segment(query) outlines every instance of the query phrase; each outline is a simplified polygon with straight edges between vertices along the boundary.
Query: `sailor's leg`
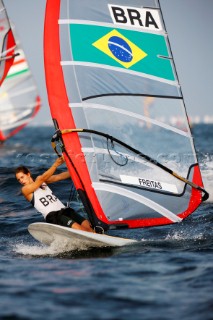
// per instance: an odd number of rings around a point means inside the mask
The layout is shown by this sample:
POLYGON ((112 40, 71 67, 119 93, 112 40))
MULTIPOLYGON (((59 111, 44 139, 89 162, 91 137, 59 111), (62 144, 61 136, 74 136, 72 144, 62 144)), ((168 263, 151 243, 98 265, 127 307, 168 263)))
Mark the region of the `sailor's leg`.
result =
POLYGON ((71 226, 71 228, 84 231, 90 232, 94 232, 94 230, 89 226, 88 228, 87 224, 84 224, 84 221, 80 226, 77 222, 73 222, 71 226))
POLYGON ((83 217, 79 214, 75 212, 72 208, 65 208, 67 209, 63 209, 61 214, 60 217, 60 224, 76 229, 91 232, 95 232, 92 228, 88 220, 83 217))
POLYGON ((87 231, 95 233, 95 232, 92 228, 90 222, 88 220, 84 220, 81 224, 81 226, 85 228, 86 230, 87 231))

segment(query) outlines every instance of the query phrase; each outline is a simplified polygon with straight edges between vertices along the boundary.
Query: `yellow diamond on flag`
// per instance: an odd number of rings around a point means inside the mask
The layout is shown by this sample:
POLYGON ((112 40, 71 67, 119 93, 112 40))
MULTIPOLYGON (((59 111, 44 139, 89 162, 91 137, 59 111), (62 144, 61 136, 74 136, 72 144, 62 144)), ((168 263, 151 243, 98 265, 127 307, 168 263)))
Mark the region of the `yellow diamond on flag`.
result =
POLYGON ((114 29, 110 32, 92 44, 94 46, 101 51, 119 63, 125 68, 129 68, 147 56, 147 54, 132 42, 121 34, 121 33, 114 29))

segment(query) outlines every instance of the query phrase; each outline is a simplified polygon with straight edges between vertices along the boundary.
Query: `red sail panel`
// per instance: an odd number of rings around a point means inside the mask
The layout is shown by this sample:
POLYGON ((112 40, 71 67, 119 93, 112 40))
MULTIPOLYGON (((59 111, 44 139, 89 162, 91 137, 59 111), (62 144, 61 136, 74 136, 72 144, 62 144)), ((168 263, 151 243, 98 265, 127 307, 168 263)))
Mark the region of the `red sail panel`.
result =
MULTIPOLYGON (((60 0, 55 0, 53 1, 47 1, 46 6, 45 24, 44 33, 44 57, 45 67, 46 83, 51 114, 53 119, 57 120, 58 128, 61 130, 68 128, 76 128, 74 120, 69 107, 69 103, 66 88, 64 81, 63 72, 60 63, 61 59, 60 50, 60 46, 59 27, 58 22, 60 10, 60 0)), ((81 146, 77 132, 76 133, 68 134, 62 138, 71 161, 68 158, 66 154, 64 156, 73 181, 77 190, 81 190, 86 191, 95 212, 104 220, 105 215, 102 210, 92 187, 92 184, 84 158, 84 156, 81 150, 81 146)))

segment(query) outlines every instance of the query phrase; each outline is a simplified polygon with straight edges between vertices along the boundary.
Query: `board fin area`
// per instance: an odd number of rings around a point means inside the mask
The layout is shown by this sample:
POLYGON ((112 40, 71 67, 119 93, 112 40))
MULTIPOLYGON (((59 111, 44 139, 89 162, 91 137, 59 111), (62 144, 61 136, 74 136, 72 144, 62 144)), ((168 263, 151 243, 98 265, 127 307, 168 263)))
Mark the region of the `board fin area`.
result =
POLYGON ((28 229, 29 233, 37 240, 43 244, 47 245, 51 245, 56 242, 60 243, 60 246, 63 242, 66 245, 70 243, 73 244, 73 248, 84 249, 92 247, 119 247, 123 246, 130 245, 137 242, 136 240, 117 237, 111 236, 104 234, 100 234, 83 231, 52 224, 39 222, 29 224, 28 229))

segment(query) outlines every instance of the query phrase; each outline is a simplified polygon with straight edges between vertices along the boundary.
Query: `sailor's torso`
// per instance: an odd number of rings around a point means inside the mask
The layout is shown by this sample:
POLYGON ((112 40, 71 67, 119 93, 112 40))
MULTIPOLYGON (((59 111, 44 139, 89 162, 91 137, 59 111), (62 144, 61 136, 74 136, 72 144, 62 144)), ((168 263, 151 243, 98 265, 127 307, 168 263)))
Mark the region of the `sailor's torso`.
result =
POLYGON ((46 219, 47 214, 52 211, 57 211, 65 207, 63 203, 53 194, 51 189, 45 184, 41 184, 43 185, 35 191, 34 191, 32 200, 31 201, 32 204, 38 212, 39 211, 46 219))

